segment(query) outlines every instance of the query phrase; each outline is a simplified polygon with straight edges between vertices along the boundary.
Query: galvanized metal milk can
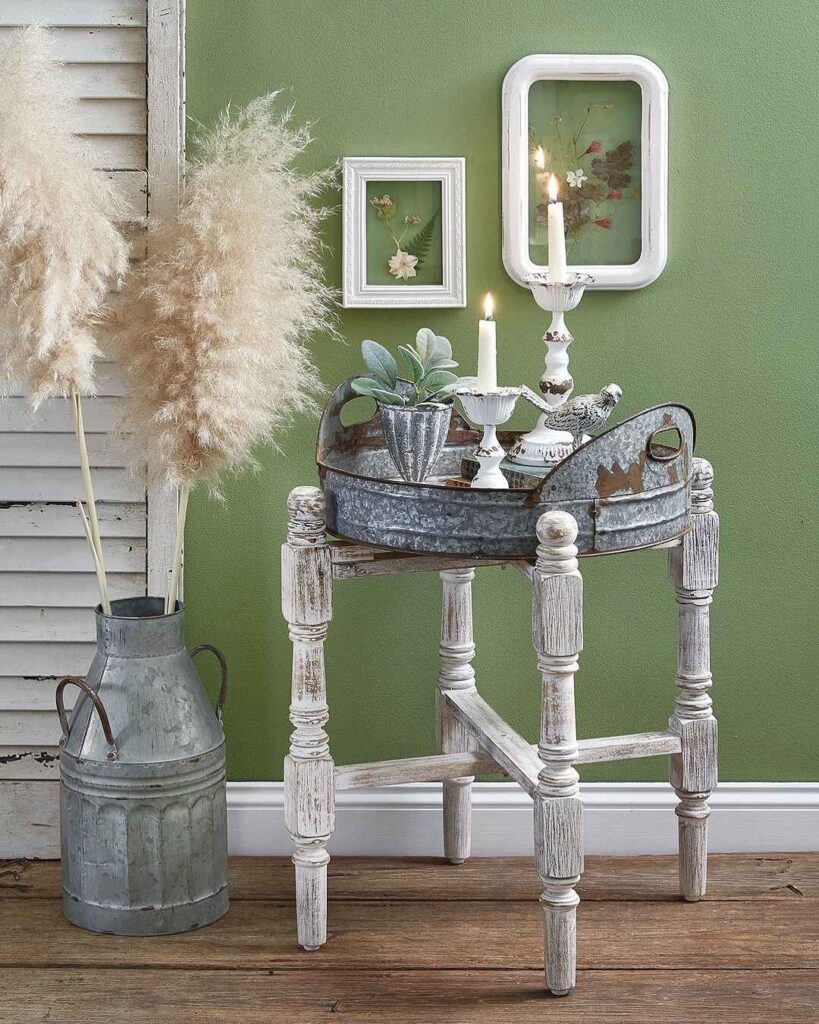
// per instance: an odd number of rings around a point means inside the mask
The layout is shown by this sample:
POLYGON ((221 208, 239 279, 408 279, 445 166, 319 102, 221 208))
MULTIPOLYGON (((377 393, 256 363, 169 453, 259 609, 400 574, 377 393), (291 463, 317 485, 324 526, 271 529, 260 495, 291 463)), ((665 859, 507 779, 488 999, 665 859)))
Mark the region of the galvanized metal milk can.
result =
POLYGON ((226 761, 221 712, 226 696, 227 672, 224 656, 214 647, 205 644, 187 653, 184 640, 184 611, 180 602, 174 615, 163 615, 163 599, 146 597, 113 601, 110 617, 97 610, 97 652, 86 679, 71 676, 58 683, 56 701, 63 732, 60 748, 60 802, 63 910, 70 922, 93 931, 138 935, 180 932, 210 924, 227 911, 226 761), (214 713, 191 659, 205 649, 220 660, 223 681, 214 713), (83 690, 69 719, 64 708, 64 690, 72 684, 83 690))

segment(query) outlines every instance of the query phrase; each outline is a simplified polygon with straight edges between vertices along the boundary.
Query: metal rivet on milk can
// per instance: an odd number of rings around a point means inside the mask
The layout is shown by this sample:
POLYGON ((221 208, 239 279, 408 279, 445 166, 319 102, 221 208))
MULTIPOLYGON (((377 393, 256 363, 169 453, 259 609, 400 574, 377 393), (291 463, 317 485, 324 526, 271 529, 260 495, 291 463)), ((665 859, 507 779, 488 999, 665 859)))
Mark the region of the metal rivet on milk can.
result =
POLYGON ((70 922, 93 931, 138 935, 180 932, 210 924, 228 909, 225 742, 220 718, 227 687, 226 661, 220 651, 206 644, 188 653, 184 643, 184 609, 180 602, 174 615, 163 615, 163 598, 144 597, 114 601, 110 617, 97 611, 97 652, 86 679, 68 677, 57 686, 57 707, 63 729, 60 751, 60 804, 63 910, 70 922), (215 654, 221 663, 222 685, 215 714, 194 667, 192 657, 205 649, 215 654), (73 683, 82 691, 69 720, 64 707, 64 690, 73 683))

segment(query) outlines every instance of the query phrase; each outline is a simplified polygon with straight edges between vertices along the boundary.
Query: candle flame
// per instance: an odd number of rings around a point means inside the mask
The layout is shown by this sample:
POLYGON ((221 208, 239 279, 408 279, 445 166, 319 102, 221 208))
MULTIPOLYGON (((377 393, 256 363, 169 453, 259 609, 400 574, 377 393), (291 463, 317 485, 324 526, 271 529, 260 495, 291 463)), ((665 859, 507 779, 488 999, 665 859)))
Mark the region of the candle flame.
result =
POLYGON ((556 202, 558 195, 558 179, 554 174, 550 174, 548 182, 548 193, 550 202, 556 202))
POLYGON ((494 301, 491 293, 487 293, 484 300, 484 317, 487 321, 493 319, 494 309, 494 301))
POLYGON ((535 151, 534 158, 536 164, 539 170, 545 170, 546 159, 544 150, 542 146, 538 146, 535 151))

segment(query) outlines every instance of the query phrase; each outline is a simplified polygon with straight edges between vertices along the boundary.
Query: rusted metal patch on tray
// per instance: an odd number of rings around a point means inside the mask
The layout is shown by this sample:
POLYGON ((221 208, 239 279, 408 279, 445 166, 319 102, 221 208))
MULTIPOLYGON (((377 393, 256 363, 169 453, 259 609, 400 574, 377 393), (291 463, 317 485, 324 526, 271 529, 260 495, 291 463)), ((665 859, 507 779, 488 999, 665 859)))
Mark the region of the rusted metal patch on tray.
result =
POLYGON ((595 490, 603 498, 610 497, 618 492, 627 491, 634 493, 639 493, 643 491, 643 472, 646 464, 647 454, 642 452, 637 462, 629 464, 625 470, 616 458, 609 470, 603 465, 598 466, 595 490))

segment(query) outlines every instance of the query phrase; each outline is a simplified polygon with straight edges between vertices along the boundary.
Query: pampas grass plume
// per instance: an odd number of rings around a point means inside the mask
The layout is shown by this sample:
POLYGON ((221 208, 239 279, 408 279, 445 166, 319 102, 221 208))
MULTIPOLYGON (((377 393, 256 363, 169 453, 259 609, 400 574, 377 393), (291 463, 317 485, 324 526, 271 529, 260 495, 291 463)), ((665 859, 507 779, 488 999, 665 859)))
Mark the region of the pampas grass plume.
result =
POLYGON ((299 174, 293 164, 311 140, 307 128, 293 126, 291 110, 281 110, 276 92, 257 98, 235 114, 227 111, 196 141, 197 158, 188 165, 183 199, 177 216, 150 233, 148 258, 129 277, 117 314, 114 348, 130 395, 123 428, 134 435, 156 478, 179 487, 179 521, 172 579, 165 610, 174 609, 188 491, 195 482, 204 481, 219 496, 221 475, 254 464, 253 447, 260 442, 274 440, 296 412, 311 409, 321 384, 305 344, 312 333, 334 330, 334 295, 321 278, 319 225, 329 211, 311 202, 333 181, 333 170, 299 174))
POLYGON ((50 33, 37 25, 15 31, 0 58, 0 319, 0 387, 6 391, 15 386, 24 386, 34 407, 49 396, 93 393, 96 345, 91 332, 111 281, 124 274, 127 264, 127 244, 113 222, 123 217, 123 204, 105 176, 95 171, 83 144, 70 133, 71 113, 59 64, 53 60, 50 33))
POLYGON ((253 464, 253 445, 274 438, 296 412, 310 409, 321 384, 305 345, 311 333, 333 330, 333 292, 322 282, 318 225, 329 212, 309 202, 330 184, 332 171, 298 174, 292 164, 311 140, 307 128, 292 126, 290 110, 279 111, 276 92, 256 99, 238 113, 224 112, 213 129, 196 140, 197 158, 188 165, 184 197, 177 217, 149 234, 149 257, 129 277, 117 315, 116 352, 130 395, 124 425, 141 443, 157 476, 181 488, 205 480, 218 495, 220 475, 253 464))

